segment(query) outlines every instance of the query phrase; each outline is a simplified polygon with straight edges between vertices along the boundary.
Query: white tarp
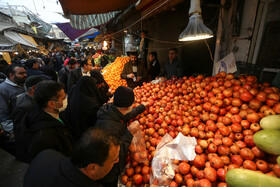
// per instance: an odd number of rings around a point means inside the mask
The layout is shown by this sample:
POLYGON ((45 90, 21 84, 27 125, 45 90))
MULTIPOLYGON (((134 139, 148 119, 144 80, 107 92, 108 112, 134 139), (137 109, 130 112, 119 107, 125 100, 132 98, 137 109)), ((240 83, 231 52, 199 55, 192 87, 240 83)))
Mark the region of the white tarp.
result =
POLYGON ((37 49, 37 47, 33 44, 28 41, 23 37, 18 34, 18 33, 11 31, 4 31, 4 33, 5 37, 6 37, 10 40, 16 44, 20 44, 33 48, 37 49))
POLYGON ((1 32, 6 29, 16 27, 16 26, 17 25, 8 23, 2 22, 0 24, 0 32, 1 32))

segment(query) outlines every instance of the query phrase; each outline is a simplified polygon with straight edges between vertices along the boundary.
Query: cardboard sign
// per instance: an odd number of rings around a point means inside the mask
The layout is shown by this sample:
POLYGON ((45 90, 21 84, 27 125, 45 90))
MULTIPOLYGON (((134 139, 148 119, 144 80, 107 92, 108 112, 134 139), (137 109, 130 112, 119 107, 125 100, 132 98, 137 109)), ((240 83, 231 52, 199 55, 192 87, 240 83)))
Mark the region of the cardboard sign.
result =
POLYGON ((214 76, 219 73, 223 71, 227 73, 233 73, 237 71, 237 67, 236 66, 234 54, 232 52, 225 57, 219 61, 214 64, 213 71, 213 76, 214 76))

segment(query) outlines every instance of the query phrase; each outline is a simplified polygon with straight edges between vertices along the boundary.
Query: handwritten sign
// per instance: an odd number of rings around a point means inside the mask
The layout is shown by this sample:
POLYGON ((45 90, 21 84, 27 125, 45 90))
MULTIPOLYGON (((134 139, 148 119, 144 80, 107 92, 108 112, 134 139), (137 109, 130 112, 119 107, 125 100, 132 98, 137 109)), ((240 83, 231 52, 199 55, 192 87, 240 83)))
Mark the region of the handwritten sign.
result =
POLYGON ((225 57, 219 61, 215 63, 213 69, 214 69, 213 73, 213 77, 214 76, 219 73, 223 71, 227 73, 233 73, 237 71, 237 67, 236 66, 234 54, 232 52, 225 57))

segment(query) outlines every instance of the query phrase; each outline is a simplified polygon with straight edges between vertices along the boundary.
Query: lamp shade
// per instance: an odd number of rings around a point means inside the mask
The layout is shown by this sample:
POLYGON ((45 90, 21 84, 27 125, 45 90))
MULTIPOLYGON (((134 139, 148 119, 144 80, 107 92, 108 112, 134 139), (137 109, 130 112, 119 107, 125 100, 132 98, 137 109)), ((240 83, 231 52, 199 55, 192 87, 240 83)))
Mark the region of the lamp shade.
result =
POLYGON ((202 18, 202 16, 198 14, 193 14, 193 15, 189 17, 189 21, 188 25, 185 30, 181 33, 179 37, 179 41, 189 41, 205 39, 213 37, 213 33, 209 28, 204 25, 202 18))

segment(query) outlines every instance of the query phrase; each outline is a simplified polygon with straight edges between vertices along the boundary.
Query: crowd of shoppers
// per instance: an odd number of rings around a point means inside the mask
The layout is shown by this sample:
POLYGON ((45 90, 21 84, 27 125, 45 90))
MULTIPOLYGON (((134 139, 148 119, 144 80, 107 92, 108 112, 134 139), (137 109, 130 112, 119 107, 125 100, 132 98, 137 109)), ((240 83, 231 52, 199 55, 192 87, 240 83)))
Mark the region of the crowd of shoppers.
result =
POLYGON ((146 110, 147 102, 133 108, 135 94, 132 89, 146 81, 155 79, 161 75, 169 78, 173 76, 181 76, 179 62, 175 55, 169 53, 170 61, 165 65, 168 70, 160 74, 160 65, 158 61, 156 52, 150 52, 148 60, 148 70, 143 62, 138 59, 138 53, 133 51, 129 52, 130 61, 124 67, 121 77, 127 80, 128 87, 118 87, 113 96, 111 90, 99 70, 94 69, 94 63, 91 56, 87 51, 77 52, 68 52, 62 51, 46 55, 34 53, 29 57, 15 57, 10 65, 2 59, 0 63, 0 147, 14 155, 17 160, 31 164, 24 181, 24 186, 113 186, 117 186, 118 178, 125 166, 127 152, 135 131, 139 127, 139 123, 130 121, 146 110))

